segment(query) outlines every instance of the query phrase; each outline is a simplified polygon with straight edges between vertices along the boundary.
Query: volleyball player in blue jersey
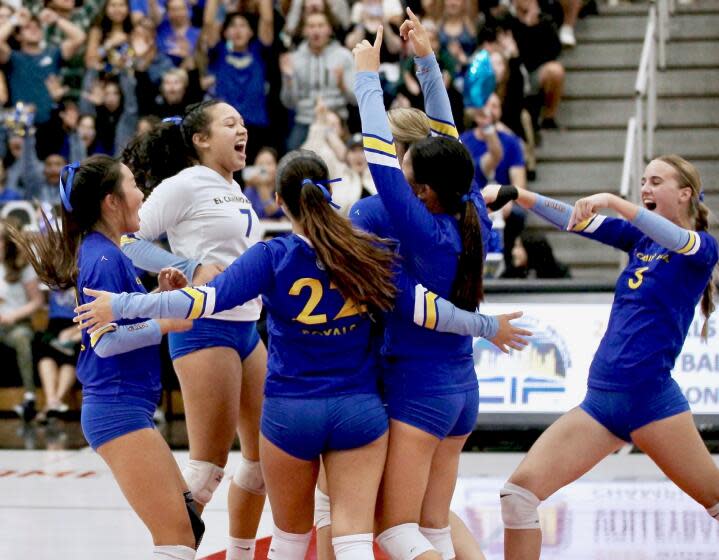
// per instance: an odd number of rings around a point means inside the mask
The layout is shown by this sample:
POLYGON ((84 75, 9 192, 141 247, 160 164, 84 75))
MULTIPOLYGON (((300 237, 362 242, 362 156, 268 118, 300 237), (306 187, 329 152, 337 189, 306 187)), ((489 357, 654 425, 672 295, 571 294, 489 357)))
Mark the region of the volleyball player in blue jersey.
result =
MULTIPOLYGON (((472 357, 471 338, 433 333, 414 333, 390 315, 385 332, 383 381, 390 420, 391 436, 383 482, 379 543, 393 559, 454 558, 449 526, 449 506, 455 483, 460 452, 476 421, 478 406, 478 385, 472 357)), ((434 97, 440 101, 437 108, 426 107, 433 127, 441 136, 424 139, 409 147, 400 166, 392 136, 385 114, 377 72, 382 35, 380 27, 374 46, 365 41, 354 48, 356 71, 355 93, 360 107, 366 156, 385 211, 411 274, 439 294, 466 309, 475 309, 482 297, 483 238, 487 236, 479 213, 485 212, 484 203, 470 192, 474 171, 471 157, 458 141, 446 95, 434 97)), ((415 45, 417 72, 424 92, 435 82, 439 72, 431 48, 424 52, 417 50, 416 37, 419 23, 410 15, 413 27, 406 35, 415 45)))
POLYGON ((372 556, 372 534, 376 495, 385 460, 387 417, 377 390, 377 368, 370 341, 370 321, 366 311, 386 311, 393 305, 395 293, 403 314, 426 328, 452 329, 467 334, 495 336, 497 321, 458 309, 409 281, 397 270, 395 287, 394 253, 388 249, 386 241, 352 228, 350 223, 331 208, 326 165, 312 152, 289 153, 278 165, 278 201, 292 221, 294 235, 255 245, 206 286, 137 298, 135 294, 112 295, 88 290, 97 300, 78 308, 79 318, 90 330, 110 317, 167 316, 195 318, 212 315, 262 294, 268 310, 269 360, 262 419, 261 460, 275 523, 269 558, 287 560, 304 559, 313 522, 313 492, 321 455, 325 463, 333 509, 333 545, 337 559, 368 559, 372 556))
MULTIPOLYGON (((640 207, 607 192, 578 200, 574 207, 520 189, 518 202, 559 228, 569 230, 629 253, 629 262, 617 280, 609 324, 590 367, 586 397, 579 406, 562 416, 537 440, 522 463, 511 476, 500 493, 505 532, 505 557, 509 560, 539 558, 542 540, 537 508, 541 501, 590 470, 602 459, 630 441, 647 454, 675 484, 706 508, 710 515, 719 521, 719 473, 696 428, 686 399, 671 374, 699 304, 705 319, 703 337, 707 335, 707 321, 713 310, 713 277, 718 257, 717 241, 708 232, 708 208, 703 204, 700 177, 695 167, 677 155, 657 157, 647 165, 642 180, 640 207), (622 217, 613 219, 595 212, 610 208, 622 217)), ((496 189, 485 193, 490 201, 496 189)))
MULTIPOLYGON (((91 334, 84 332, 76 374, 83 387, 81 420, 84 437, 108 465, 129 503, 150 531, 155 545, 153 558, 192 560, 204 529, 178 467, 167 444, 154 426, 153 414, 161 395, 161 370, 159 344, 163 333, 183 331, 192 326, 189 321, 167 319, 147 320, 139 319, 114 321, 91 334)), ((81 290, 87 288, 146 293, 130 261, 120 250, 120 235, 139 229, 139 210, 143 197, 127 167, 107 156, 94 156, 81 163, 65 167, 61 184, 63 230, 57 230, 46 220, 47 234, 27 239, 16 231, 15 236, 41 280, 53 289, 77 288, 81 302, 87 301, 81 290)))

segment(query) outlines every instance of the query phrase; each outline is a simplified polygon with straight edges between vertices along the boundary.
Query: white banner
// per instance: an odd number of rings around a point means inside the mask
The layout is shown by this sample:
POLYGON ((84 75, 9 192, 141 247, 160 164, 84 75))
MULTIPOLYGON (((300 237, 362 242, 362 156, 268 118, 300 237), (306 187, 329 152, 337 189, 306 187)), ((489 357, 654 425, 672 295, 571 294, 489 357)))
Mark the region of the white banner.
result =
MULTIPOLYGON (((606 328, 611 308, 611 304, 521 303, 482 305, 482 312, 486 314, 499 314, 522 310, 525 314, 517 323, 534 332, 526 349, 521 352, 513 351, 508 355, 502 353, 482 338, 474 341, 474 356, 480 391, 480 412, 537 413, 563 413, 580 403, 586 391, 587 376, 592 359, 606 328)), ((677 360, 673 375, 681 387, 694 413, 719 414, 719 346, 714 317, 709 321, 709 335, 707 343, 701 341, 700 334, 704 320, 698 308, 682 351, 677 360)))

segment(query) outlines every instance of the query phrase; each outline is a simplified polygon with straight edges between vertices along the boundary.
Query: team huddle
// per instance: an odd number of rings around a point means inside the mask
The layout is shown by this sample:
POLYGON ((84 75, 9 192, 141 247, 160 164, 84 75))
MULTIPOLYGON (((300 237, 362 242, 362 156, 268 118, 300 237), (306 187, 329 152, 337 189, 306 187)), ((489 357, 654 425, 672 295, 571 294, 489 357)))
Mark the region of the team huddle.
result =
POLYGON ((77 373, 83 386, 82 425, 85 438, 109 466, 127 500, 150 531, 154 544, 153 558, 194 559, 205 528, 201 514, 221 481, 235 434, 240 438, 242 460, 230 483, 228 560, 254 559, 255 537, 267 496, 274 523, 268 559, 303 560, 316 526, 320 559, 371 560, 375 541, 392 560, 483 559, 479 545, 450 508, 461 450, 477 421, 479 395, 472 351, 473 337, 485 337, 505 352, 523 350, 531 333, 511 323, 522 313, 486 317, 477 311, 483 296, 483 265, 492 224, 487 211, 518 203, 555 226, 628 252, 628 264, 618 279, 608 328, 593 360, 585 400, 546 430, 500 492, 507 559, 539 558, 542 540, 538 504, 630 440, 652 458, 668 477, 719 521, 719 472, 695 428, 688 403, 670 374, 700 302, 705 319, 713 312, 713 275, 718 259, 717 241, 707 232, 708 216, 696 168, 678 156, 662 156, 649 163, 642 178, 641 206, 604 192, 577 201, 574 207, 513 186, 476 188, 472 158, 459 141, 439 67, 420 21, 410 11, 399 32, 413 49, 426 110, 385 110, 378 72, 381 26, 374 44, 364 41, 353 50, 365 155, 378 193, 355 203, 347 218, 336 212, 331 190, 343 187, 316 153, 300 150, 288 153, 277 166, 277 201, 292 224, 292 234, 262 242, 258 218, 232 174, 244 168, 247 133, 240 113, 222 101, 205 101, 131 141, 121 160, 99 155, 68 166, 61 178, 62 229, 47 224, 43 236, 13 234, 43 282, 53 288, 77 288, 77 319, 83 330, 77 373), (161 392, 159 343, 165 333, 183 396, 190 447, 190 461, 181 471, 152 419, 161 392), (159 292, 147 294, 136 276, 135 267, 158 273, 159 292), (255 326, 264 305, 269 339, 266 349, 255 326), (172 253, 152 243, 166 233, 172 253), (600 209, 614 210, 619 219, 597 213, 600 209))

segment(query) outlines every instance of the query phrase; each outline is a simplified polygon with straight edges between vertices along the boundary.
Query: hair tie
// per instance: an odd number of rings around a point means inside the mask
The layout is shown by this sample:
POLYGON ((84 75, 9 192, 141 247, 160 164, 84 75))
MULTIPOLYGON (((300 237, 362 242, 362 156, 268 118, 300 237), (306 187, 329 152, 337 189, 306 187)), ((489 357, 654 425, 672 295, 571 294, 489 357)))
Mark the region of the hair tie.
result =
POLYGON ((460 202, 465 204, 471 200, 471 198, 469 194, 468 193, 461 196, 463 197, 460 198, 460 202))
POLYGON ((302 181, 302 188, 306 185, 311 184, 315 186, 320 189, 322 193, 325 200, 334 208, 340 210, 341 206, 336 204, 332 199, 331 195, 329 191, 325 185, 332 183, 338 182, 342 180, 341 178, 337 178, 329 180, 323 181, 315 181, 307 178, 302 181))
POLYGON ((174 125, 180 126, 182 124, 183 120, 184 119, 180 116, 171 116, 162 119, 162 123, 170 123, 174 125))
POLYGON ((72 206, 70 202, 70 198, 72 190, 75 173, 80 166, 80 162, 76 161, 64 166, 60 175, 59 188, 61 201, 66 211, 73 212, 72 206), (64 182, 62 177, 67 172, 67 176, 64 182))
POLYGON ((698 195, 699 201, 703 203, 704 202, 705 194, 704 190, 702 189, 698 195))

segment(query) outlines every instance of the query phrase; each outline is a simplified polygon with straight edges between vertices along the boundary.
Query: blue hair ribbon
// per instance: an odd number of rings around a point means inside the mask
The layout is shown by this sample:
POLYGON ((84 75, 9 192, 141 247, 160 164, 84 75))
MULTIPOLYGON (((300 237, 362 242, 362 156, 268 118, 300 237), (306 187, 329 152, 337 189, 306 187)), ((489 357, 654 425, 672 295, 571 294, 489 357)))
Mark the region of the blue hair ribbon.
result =
POLYGON ((64 166, 60 175, 59 188, 61 201, 66 211, 72 212, 73 210, 70 200, 75 173, 80 165, 80 161, 76 161, 64 166), (63 176, 66 172, 67 174, 65 181, 63 181, 63 176))
POLYGON ((321 190, 324 198, 332 207, 339 210, 342 207, 333 202, 331 195, 329 191, 326 186, 332 183, 338 182, 342 180, 342 178, 336 178, 331 180, 321 181, 315 181, 311 179, 305 179, 301 182, 303 187, 308 184, 312 184, 321 190))
POLYGON ((700 192, 698 197, 700 202, 704 203, 705 193, 703 189, 700 192))
POLYGON ((180 126, 182 124, 183 118, 180 116, 175 115, 177 116, 172 116, 162 119, 162 123, 170 123, 174 125, 180 126))

